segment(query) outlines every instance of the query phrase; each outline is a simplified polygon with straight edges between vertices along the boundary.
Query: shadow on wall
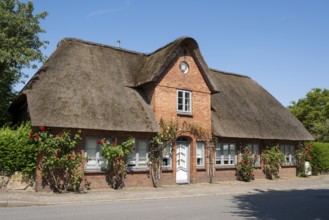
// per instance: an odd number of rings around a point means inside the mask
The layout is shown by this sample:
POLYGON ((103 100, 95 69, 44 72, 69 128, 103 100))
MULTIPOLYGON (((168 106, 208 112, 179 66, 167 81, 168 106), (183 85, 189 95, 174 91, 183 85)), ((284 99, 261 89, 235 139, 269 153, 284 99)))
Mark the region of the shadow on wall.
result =
POLYGON ((233 215, 247 218, 266 219, 277 220, 298 219, 305 220, 303 219, 322 220, 329 219, 329 189, 317 189, 313 190, 303 190, 281 191, 267 191, 255 190, 259 193, 248 195, 235 196, 232 201, 238 206, 239 212, 232 213, 233 215))

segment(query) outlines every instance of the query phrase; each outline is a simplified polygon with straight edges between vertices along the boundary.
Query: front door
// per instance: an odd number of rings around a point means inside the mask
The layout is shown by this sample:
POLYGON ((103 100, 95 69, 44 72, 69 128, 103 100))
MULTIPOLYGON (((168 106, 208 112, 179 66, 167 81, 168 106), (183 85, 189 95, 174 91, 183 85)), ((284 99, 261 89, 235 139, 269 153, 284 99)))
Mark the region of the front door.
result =
POLYGON ((189 183, 189 174, 190 176, 189 167, 189 144, 190 146, 189 140, 185 137, 181 137, 177 140, 176 161, 176 183, 189 183))

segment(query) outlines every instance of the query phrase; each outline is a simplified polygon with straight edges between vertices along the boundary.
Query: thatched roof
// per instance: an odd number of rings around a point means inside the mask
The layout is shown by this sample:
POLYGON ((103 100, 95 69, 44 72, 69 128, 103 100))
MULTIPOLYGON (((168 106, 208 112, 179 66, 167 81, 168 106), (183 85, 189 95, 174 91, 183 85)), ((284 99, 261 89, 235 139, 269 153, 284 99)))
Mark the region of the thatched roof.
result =
POLYGON ((53 127, 62 127, 125 131, 156 132, 159 128, 152 110, 148 103, 143 99, 138 90, 127 86, 130 82, 130 74, 134 72, 144 58, 144 55, 107 46, 95 44, 74 39, 64 39, 59 44, 57 49, 20 93, 27 95, 27 100, 29 108, 31 121, 32 125, 37 126, 41 125, 53 127))
POLYGON ((167 67, 172 63, 182 49, 182 47, 186 47, 190 50, 192 55, 200 70, 209 88, 213 92, 218 92, 219 88, 209 80, 208 73, 209 68, 204 60, 197 43, 194 39, 186 37, 182 37, 170 43, 150 54, 146 58, 143 66, 139 73, 136 76, 134 80, 134 86, 139 86, 151 82, 157 82, 162 77, 164 72, 165 72, 167 67))
POLYGON ((299 120, 294 116, 280 103, 269 93, 256 82, 249 77, 210 69, 209 74, 214 82, 221 89, 221 93, 213 94, 211 98, 212 106, 212 122, 213 132, 215 136, 223 137, 238 138, 271 139, 274 140, 313 140, 312 136, 303 126, 299 120))
POLYGON ((310 140, 311 136, 296 118, 258 84, 249 78, 225 73, 209 69, 203 58, 196 41, 191 38, 184 37, 176 40, 150 54, 139 53, 105 45, 68 38, 61 41, 58 45, 57 49, 22 90, 20 94, 25 99, 19 98, 11 105, 11 111, 15 112, 26 98, 32 125, 37 126, 64 127, 84 129, 92 129, 145 132, 157 132, 159 128, 154 113, 141 88, 147 84, 156 84, 161 78, 170 64, 176 59, 182 48, 188 47, 212 94, 212 107, 213 131, 216 136, 225 137, 300 140, 310 140))

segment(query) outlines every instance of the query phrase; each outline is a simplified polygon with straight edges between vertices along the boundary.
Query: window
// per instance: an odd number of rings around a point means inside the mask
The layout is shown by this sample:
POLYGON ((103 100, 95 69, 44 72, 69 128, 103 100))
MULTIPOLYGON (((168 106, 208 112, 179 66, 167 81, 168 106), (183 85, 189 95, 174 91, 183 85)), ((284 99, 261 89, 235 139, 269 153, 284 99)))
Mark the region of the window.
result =
POLYGON ((128 167, 134 169, 143 168, 147 168, 148 158, 148 141, 143 139, 136 139, 136 151, 132 152, 128 157, 128 159, 127 163, 128 167))
POLYGON ((295 146, 293 145, 280 145, 280 148, 285 157, 285 161, 284 161, 283 165, 294 165, 295 163, 295 146))
POLYGON ((235 165, 236 163, 237 158, 236 155, 236 147, 234 143, 217 143, 216 146, 216 153, 215 151, 216 157, 216 165, 235 165))
POLYGON ((254 159, 254 166, 260 166, 260 145, 258 144, 248 144, 247 146, 250 150, 250 157, 254 157, 255 161, 254 159))
POLYGON ((192 93, 190 91, 178 90, 177 91, 177 111, 181 113, 191 113, 192 111, 191 107, 192 101, 192 93))
POLYGON ((86 157, 88 161, 85 165, 85 169, 86 171, 90 170, 101 171, 105 171, 107 167, 107 162, 101 155, 102 146, 99 143, 98 145, 98 141, 101 139, 94 137, 86 137, 85 142, 85 159, 86 157))
POLYGON ((204 142, 197 142, 196 151, 196 163, 197 167, 204 167, 205 158, 204 155, 204 142))
POLYGON ((162 166, 164 168, 172 168, 172 145, 167 143, 164 143, 163 153, 162 166))

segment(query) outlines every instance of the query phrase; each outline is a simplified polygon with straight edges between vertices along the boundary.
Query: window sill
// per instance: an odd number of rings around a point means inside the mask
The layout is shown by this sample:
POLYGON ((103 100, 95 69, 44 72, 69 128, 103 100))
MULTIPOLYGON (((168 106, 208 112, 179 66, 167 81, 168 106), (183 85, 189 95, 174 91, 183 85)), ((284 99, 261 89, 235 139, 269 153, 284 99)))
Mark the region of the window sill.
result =
POLYGON ((235 170, 236 169, 236 165, 225 165, 221 166, 217 166, 215 167, 217 171, 218 170, 235 170))
POLYGON ((199 171, 206 171, 206 168, 204 167, 196 167, 196 171, 198 172, 199 171))
POLYGON ((95 170, 97 169, 93 170, 89 169, 90 170, 84 170, 84 174, 103 174, 107 172, 104 170, 95 170))
POLYGON ((283 168, 296 167, 296 165, 292 164, 288 164, 286 165, 282 165, 282 169, 283 168))
POLYGON ((193 116, 192 112, 177 112, 178 117, 179 116, 192 117, 193 117, 193 116))
POLYGON ((173 169, 171 168, 164 168, 163 166, 162 171, 164 173, 172 173, 173 171, 173 169))
POLYGON ((149 171, 148 167, 143 168, 145 167, 141 168, 128 168, 127 171, 128 175, 130 172, 130 174, 137 173, 148 173, 149 171))

